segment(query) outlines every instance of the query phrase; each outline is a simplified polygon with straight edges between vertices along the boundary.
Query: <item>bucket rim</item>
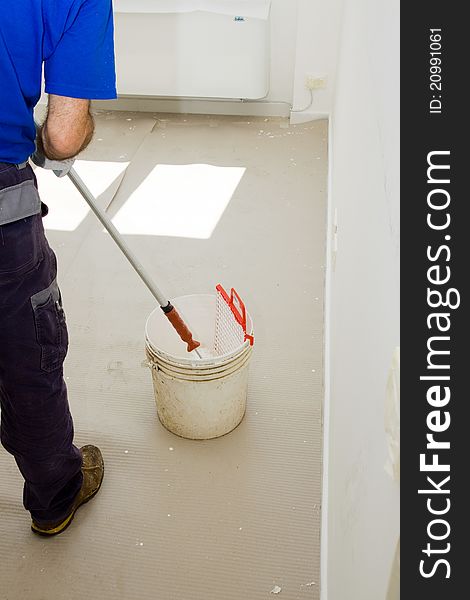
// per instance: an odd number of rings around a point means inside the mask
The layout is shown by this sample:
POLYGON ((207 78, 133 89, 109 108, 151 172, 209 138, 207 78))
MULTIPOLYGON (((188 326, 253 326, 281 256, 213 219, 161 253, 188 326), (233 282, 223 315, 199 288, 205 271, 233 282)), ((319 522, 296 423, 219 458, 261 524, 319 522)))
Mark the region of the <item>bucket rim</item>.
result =
POLYGON ((217 363, 205 364, 201 366, 199 361, 195 361, 189 364, 181 364, 183 363, 169 361, 164 359, 159 355, 154 352, 153 348, 146 343, 145 348, 148 359, 153 363, 162 365, 168 368, 172 368, 183 371, 197 371, 201 374, 223 370, 240 361, 244 357, 252 352, 253 348, 248 344, 244 349, 244 350, 230 360, 222 363, 217 363))
POLYGON ((183 358, 181 360, 165 353, 157 350, 155 348, 147 338, 146 341, 146 348, 154 358, 155 362, 160 362, 171 367, 203 371, 222 368, 237 361, 240 357, 249 352, 252 347, 248 341, 235 352, 228 355, 224 355, 220 357, 211 357, 206 359, 192 358, 187 359, 183 358), (225 360, 216 360, 217 358, 223 359, 225 360))
POLYGON ((178 371, 170 368, 163 364, 156 364, 151 366, 152 376, 154 376, 154 371, 161 373, 172 379, 180 381, 190 381, 194 383, 203 383, 218 380, 223 380, 235 374, 240 372, 246 367, 248 367, 251 357, 251 351, 242 356, 240 360, 227 366, 227 368, 222 370, 205 373, 194 371, 178 371))

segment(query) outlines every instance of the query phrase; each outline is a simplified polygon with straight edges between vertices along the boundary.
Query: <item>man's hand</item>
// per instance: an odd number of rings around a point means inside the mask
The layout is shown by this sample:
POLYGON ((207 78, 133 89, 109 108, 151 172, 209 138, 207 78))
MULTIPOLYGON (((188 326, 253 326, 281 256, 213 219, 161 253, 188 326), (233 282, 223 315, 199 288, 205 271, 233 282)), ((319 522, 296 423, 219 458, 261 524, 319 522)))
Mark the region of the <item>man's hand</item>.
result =
MULTIPOLYGON (((37 144, 36 150, 31 157, 32 162, 37 166, 49 170, 53 170, 57 177, 64 177, 69 172, 73 165, 76 159, 72 158, 59 161, 50 159, 45 156, 40 149, 37 144)), ((37 135, 39 136, 42 134, 40 128, 37 132, 37 135)))

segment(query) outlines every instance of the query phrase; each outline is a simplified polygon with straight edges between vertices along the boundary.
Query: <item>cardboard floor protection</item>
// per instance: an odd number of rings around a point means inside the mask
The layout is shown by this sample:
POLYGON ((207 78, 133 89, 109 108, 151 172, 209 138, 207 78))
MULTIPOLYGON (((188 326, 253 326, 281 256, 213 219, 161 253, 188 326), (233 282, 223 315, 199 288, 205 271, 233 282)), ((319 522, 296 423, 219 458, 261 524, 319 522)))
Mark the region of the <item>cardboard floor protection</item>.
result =
MULTIPOLYGON (((59 278, 69 328, 70 346, 65 369, 78 446, 94 442, 102 449, 106 465, 104 485, 95 499, 79 510, 71 527, 63 535, 47 540, 33 536, 21 501, 22 481, 12 457, 0 449, 0 600, 260 600, 277 596, 284 600, 319 599, 320 522, 323 371, 323 322, 327 165, 327 122, 322 120, 291 127, 282 119, 107 113, 97 116, 99 136, 88 151, 94 171, 82 174, 100 185, 100 162, 117 162, 126 152, 122 128, 137 125, 126 168, 108 210, 145 267, 168 296, 212 292, 217 283, 237 288, 254 320, 256 341, 251 365, 247 414, 238 429, 220 439, 197 442, 178 438, 163 428, 157 418, 150 371, 144 365, 144 325, 156 302, 91 213, 62 229, 51 205, 49 239, 59 258, 59 278), (202 208, 194 213, 192 200, 202 208)), ((45 203, 56 181, 51 179, 42 189, 45 203)), ((60 199, 66 209, 72 201, 66 192, 60 199)))

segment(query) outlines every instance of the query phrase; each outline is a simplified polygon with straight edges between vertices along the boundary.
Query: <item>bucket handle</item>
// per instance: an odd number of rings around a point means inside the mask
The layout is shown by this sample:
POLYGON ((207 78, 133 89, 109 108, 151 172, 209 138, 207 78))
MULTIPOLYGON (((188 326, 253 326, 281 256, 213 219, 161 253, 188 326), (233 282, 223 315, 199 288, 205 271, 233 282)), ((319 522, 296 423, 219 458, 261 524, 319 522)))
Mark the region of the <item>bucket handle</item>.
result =
POLYGON ((246 333, 246 309, 243 301, 234 288, 231 288, 231 293, 230 298, 222 286, 223 285, 217 284, 216 289, 222 296, 224 300, 228 305, 234 316, 236 320, 242 328, 244 333, 244 337, 245 341, 249 340, 251 346, 254 344, 254 337, 246 333), (237 304, 235 304, 234 299, 236 300, 237 304))
POLYGON ((236 319, 243 328, 244 332, 246 332, 246 311, 245 306, 242 300, 234 288, 231 288, 231 294, 230 301, 236 319), (237 299, 238 307, 235 305, 234 298, 237 299))
POLYGON ((236 313, 235 317, 242 327, 245 335, 244 337, 245 341, 249 341, 252 347, 254 343, 254 337, 246 332, 246 311, 244 303, 234 288, 231 288, 231 304, 235 312, 238 313, 238 318, 236 313), (241 310, 241 316, 234 302, 234 297, 235 297, 241 310), (241 320, 240 322, 239 317, 241 320))

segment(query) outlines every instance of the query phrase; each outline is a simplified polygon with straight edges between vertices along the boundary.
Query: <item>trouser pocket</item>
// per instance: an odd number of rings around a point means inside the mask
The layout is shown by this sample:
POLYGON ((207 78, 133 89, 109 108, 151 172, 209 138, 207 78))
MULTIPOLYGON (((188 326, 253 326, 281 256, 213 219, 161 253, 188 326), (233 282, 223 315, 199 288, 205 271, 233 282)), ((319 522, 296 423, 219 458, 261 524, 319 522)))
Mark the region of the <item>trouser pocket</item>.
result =
POLYGON ((0 284, 21 278, 25 276, 38 267, 44 257, 44 246, 40 215, 35 215, 4 225, 0 225, 0 284))
POLYGON ((47 372, 50 372, 62 366, 64 360, 67 353, 68 345, 68 336, 64 311, 62 307, 61 294, 55 279, 49 287, 35 294, 31 298, 31 303, 33 311, 36 331, 37 341, 41 349, 41 369, 47 372))

